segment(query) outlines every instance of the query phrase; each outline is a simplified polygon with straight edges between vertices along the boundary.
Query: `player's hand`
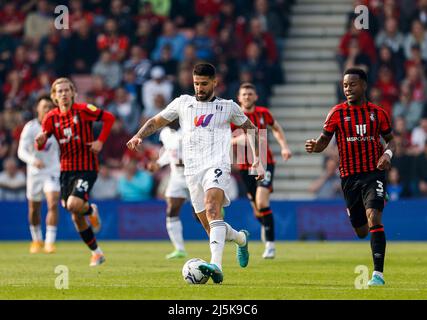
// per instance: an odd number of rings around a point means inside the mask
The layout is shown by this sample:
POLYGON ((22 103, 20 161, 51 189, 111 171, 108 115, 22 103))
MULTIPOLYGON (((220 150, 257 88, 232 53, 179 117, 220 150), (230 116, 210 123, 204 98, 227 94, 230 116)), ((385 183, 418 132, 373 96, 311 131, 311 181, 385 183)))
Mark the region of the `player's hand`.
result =
POLYGON ((47 139, 47 134, 43 132, 40 132, 35 138, 35 143, 39 146, 37 147, 41 147, 46 143, 47 139))
POLYGON ((260 181, 264 179, 265 171, 263 167, 258 158, 256 158, 253 163, 251 167, 251 172, 256 173, 257 175, 255 179, 258 181, 260 181))
POLYGON ((306 152, 310 153, 314 152, 315 146, 316 148, 317 141, 314 139, 308 139, 310 140, 306 140, 305 144, 305 148, 306 152))
POLYGON ((151 172, 155 172, 159 170, 160 169, 160 165, 156 162, 158 161, 150 161, 147 165, 147 169, 151 172))
POLYGON ((380 157, 380 158, 377 165, 377 169, 382 170, 389 170, 391 167, 391 159, 389 155, 385 153, 380 157))
POLYGON ((34 163, 33 161, 33 166, 34 166, 39 169, 43 169, 45 166, 44 162, 43 161, 39 159, 35 159, 34 163))
POLYGON ((103 146, 103 142, 102 142, 98 140, 91 142, 87 143, 88 146, 90 146, 90 150, 94 153, 97 154, 102 150, 103 146))
POLYGON ((142 143, 142 139, 135 136, 134 135, 127 143, 127 148, 131 150, 132 151, 138 151, 138 145, 139 147, 142 143))
POLYGON ((282 158, 286 161, 288 160, 292 157, 292 153, 290 149, 288 148, 284 148, 281 150, 281 154, 282 158))

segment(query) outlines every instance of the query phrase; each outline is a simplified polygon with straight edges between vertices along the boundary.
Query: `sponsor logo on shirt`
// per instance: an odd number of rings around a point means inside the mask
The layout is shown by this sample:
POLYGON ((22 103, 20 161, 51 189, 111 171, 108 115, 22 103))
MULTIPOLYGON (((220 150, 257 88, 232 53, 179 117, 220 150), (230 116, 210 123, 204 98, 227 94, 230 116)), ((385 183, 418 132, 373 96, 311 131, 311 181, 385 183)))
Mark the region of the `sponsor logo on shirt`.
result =
POLYGON ((207 115, 202 115, 199 117, 196 116, 194 119, 194 123, 196 127, 203 126, 201 127, 205 127, 208 126, 214 114, 211 114, 207 115))

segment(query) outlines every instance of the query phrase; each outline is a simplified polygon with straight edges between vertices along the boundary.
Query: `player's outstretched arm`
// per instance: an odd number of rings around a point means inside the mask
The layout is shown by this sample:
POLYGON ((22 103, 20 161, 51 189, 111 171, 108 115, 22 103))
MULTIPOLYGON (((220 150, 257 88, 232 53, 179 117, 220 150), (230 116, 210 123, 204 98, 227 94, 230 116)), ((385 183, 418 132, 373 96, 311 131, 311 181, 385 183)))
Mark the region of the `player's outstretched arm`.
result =
POLYGON ((279 144, 281 148, 281 154, 283 159, 286 160, 290 159, 292 157, 292 153, 289 148, 287 142, 284 131, 280 124, 276 121, 274 121, 272 128, 273 135, 279 144))
POLYGON ((306 140, 305 145, 305 150, 309 153, 314 153, 312 152, 318 153, 322 152, 328 145, 329 143, 332 138, 332 136, 326 136, 326 135, 322 133, 317 139, 317 140, 314 139, 306 140))
POLYGON ((129 149, 133 151, 136 151, 137 147, 141 144, 143 139, 151 135, 158 130, 166 125, 171 122, 159 115, 156 115, 148 120, 132 138, 126 144, 129 149))

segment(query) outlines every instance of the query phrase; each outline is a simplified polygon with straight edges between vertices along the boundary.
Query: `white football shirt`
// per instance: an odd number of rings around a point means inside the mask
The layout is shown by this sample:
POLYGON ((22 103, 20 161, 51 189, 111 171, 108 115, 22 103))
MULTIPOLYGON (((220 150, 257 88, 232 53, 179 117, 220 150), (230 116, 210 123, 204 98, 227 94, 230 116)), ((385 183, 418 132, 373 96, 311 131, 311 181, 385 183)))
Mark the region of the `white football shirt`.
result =
POLYGON ((27 164, 27 175, 33 175, 42 174, 59 176, 60 172, 60 162, 59 147, 55 137, 51 136, 48 140, 43 150, 39 151, 35 148, 35 138, 42 130, 41 124, 39 123, 38 119, 33 119, 27 123, 24 127, 20 137, 18 149, 18 157, 27 164), (40 159, 44 163, 45 167, 41 169, 36 168, 33 164, 36 159, 40 159))
POLYGON ((157 161, 160 166, 164 166, 169 164, 173 173, 177 170, 176 164, 182 161, 182 133, 181 129, 174 130, 169 127, 166 127, 161 130, 159 139, 162 143, 164 148, 163 153, 157 161))
POLYGON ((194 96, 187 95, 183 95, 173 100, 164 110, 160 112, 160 116, 169 121, 179 118, 179 120, 182 132, 183 160, 185 166, 184 175, 194 175, 208 168, 220 168, 226 170, 231 171, 231 161, 230 157, 231 143, 231 132, 230 123, 240 126, 248 119, 239 106, 232 100, 227 100, 215 97, 211 101, 207 102, 198 101, 194 96))

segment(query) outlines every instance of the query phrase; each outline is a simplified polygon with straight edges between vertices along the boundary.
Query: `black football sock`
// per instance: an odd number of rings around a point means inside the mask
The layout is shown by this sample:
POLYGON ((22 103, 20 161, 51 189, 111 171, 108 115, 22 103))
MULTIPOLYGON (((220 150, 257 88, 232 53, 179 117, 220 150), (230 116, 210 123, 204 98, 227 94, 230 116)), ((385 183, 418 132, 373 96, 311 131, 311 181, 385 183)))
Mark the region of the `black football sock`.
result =
POLYGON ((384 262, 385 257, 386 241, 385 234, 383 225, 376 225, 370 228, 371 238, 371 247, 374 265, 374 271, 383 272, 384 262))
POLYGON ((262 219, 262 223, 264 227, 265 233, 265 240, 269 242, 274 242, 275 240, 274 224, 274 220, 271 208, 270 207, 266 207, 259 210, 262 215, 263 215, 262 219))
POLYGON ((93 251, 97 249, 98 247, 96 239, 91 227, 89 227, 89 228, 79 233, 82 239, 90 249, 91 250, 93 251))

